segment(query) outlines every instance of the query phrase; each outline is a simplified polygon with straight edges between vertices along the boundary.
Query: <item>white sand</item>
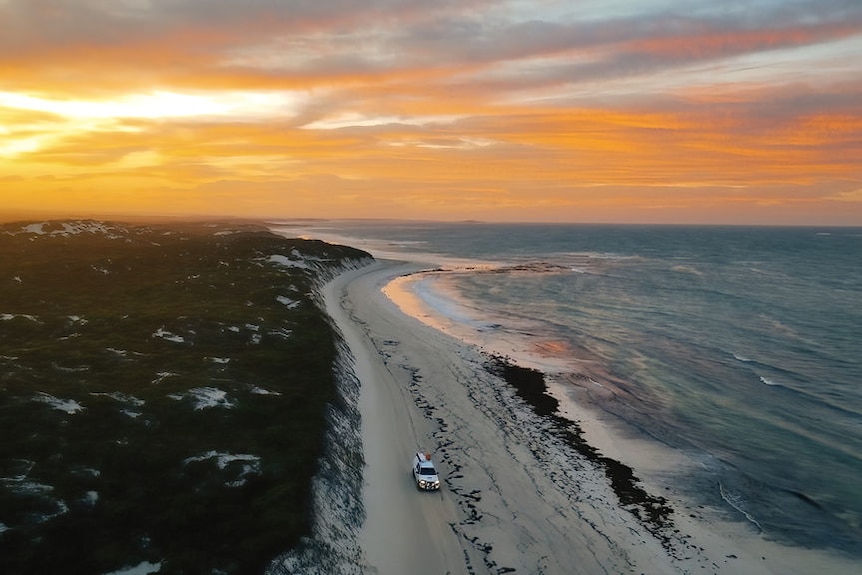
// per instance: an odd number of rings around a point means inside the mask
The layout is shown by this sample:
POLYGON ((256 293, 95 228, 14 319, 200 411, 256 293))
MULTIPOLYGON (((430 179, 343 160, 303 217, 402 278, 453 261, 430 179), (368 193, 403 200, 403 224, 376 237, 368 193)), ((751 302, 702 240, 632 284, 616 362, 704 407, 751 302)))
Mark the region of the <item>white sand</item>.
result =
MULTIPOLYGON (((365 468, 363 495, 367 516, 358 538, 367 572, 388 575, 536 573, 556 574, 631 573, 710 573, 785 574, 858 572, 859 565, 827 554, 783 547, 767 541, 744 523, 723 523, 707 510, 693 510, 670 491, 649 480, 650 472, 684 464, 682 455, 619 436, 614 429, 577 405, 576 398, 567 398, 565 409, 580 422, 602 452, 647 473, 644 483, 650 491, 670 498, 675 508, 675 529, 664 545, 620 506, 604 474, 562 444, 502 381, 486 372, 481 351, 407 314, 381 291, 391 279, 419 268, 415 265, 380 261, 370 267, 344 273, 324 288, 327 310, 339 326, 355 358, 355 370, 362 386, 360 401, 365 468), (418 493, 410 475, 410 459, 419 447, 431 452, 445 482, 439 493, 418 493)), ((398 303, 418 318, 431 311, 412 309, 408 300, 398 303)))

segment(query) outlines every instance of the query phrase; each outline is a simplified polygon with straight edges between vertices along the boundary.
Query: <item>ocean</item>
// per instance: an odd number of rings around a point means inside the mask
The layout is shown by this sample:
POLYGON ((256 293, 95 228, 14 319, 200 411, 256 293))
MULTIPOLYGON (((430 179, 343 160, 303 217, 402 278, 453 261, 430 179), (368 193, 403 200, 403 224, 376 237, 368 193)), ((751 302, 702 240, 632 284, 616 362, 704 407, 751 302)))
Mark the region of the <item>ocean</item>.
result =
POLYGON ((699 502, 725 511, 729 518, 748 522, 767 537, 791 545, 832 549, 862 558, 862 232, 861 228, 441 223, 373 221, 302 221, 303 234, 330 241, 334 238, 382 257, 431 262, 442 272, 422 275, 411 287, 426 304, 461 327, 460 333, 477 345, 492 346, 496 340, 568 367, 575 378, 614 392, 589 396, 594 407, 615 415, 633 430, 687 454, 700 465, 679 478, 699 502))

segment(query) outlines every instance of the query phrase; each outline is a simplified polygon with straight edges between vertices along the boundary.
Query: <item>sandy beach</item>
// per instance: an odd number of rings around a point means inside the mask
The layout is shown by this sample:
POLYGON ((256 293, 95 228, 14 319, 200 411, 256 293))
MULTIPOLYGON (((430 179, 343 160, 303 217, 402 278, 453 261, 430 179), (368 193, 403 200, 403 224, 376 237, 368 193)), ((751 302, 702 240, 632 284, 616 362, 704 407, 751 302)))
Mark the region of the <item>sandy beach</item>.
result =
POLYGON ((489 372, 487 352, 446 333, 410 295, 409 288, 382 290, 393 279, 423 269, 423 264, 379 260, 370 266, 346 272, 324 286, 325 305, 353 355, 355 374, 360 383, 361 434, 365 461, 362 493, 366 516, 357 536, 363 572, 383 574, 572 573, 849 573, 859 566, 827 553, 785 547, 769 541, 744 522, 729 522, 718 511, 693 507, 676 494, 669 476, 689 463, 684 455, 640 439, 622 436, 612 423, 578 405, 576 398, 560 392, 560 411, 580 424, 589 440, 599 451, 634 468, 645 490, 665 498, 673 511, 668 526, 657 532, 622 506, 604 471, 561 440, 546 418, 538 416, 501 377, 489 372), (418 492, 410 474, 410 459, 418 449, 431 452, 444 481, 440 492, 418 492))

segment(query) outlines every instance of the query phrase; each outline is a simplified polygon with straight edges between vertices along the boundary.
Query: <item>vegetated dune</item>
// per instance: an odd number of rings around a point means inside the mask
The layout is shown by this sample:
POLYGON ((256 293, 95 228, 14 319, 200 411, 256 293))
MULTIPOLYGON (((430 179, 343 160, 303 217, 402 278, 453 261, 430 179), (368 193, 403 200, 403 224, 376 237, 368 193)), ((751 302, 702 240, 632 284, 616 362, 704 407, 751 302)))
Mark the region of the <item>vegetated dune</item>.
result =
POLYGON ((367 253, 321 242, 280 237, 259 226, 236 222, 138 225, 77 220, 15 223, 0 227, 0 530, 0 573, 110 573, 137 566, 148 572, 262 573, 270 561, 310 532, 310 487, 326 445, 324 437, 344 405, 332 370, 338 343, 328 319, 319 306, 318 286, 338 272, 371 260, 367 253))

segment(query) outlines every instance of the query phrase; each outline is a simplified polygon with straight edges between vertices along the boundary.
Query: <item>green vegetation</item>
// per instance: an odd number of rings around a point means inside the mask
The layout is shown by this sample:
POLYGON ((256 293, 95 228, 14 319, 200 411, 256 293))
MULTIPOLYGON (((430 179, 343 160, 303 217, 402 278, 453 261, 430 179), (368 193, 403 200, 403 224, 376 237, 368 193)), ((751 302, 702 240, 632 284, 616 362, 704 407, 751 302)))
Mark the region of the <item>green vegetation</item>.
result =
POLYGON ((94 222, 52 223, 37 225, 11 224, 0 227, 0 571, 4 573, 106 573, 145 562, 161 563, 160 573, 260 573, 277 554, 296 545, 309 530, 310 481, 322 452, 326 405, 338 401, 333 374, 334 332, 312 296, 321 276, 352 260, 370 257, 364 252, 314 241, 283 238, 251 225, 124 226, 94 222))

